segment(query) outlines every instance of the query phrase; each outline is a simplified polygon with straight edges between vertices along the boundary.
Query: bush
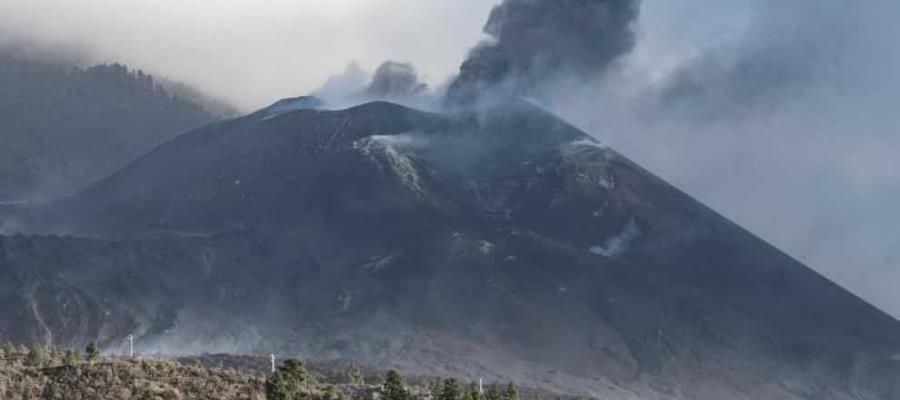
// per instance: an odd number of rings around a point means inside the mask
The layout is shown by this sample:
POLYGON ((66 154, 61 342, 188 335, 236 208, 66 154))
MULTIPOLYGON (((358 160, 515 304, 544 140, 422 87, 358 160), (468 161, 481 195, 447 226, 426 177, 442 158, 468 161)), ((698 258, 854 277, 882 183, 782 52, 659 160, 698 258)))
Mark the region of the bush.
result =
POLYGON ((3 344, 2 348, 2 352, 5 357, 9 357, 15 354, 16 354, 16 349, 14 345, 9 341, 7 341, 3 344))
POLYGON ((437 397, 437 400, 461 400, 461 391, 460 386, 458 382, 455 378, 449 378, 444 380, 441 386, 440 391, 437 397))
POLYGON ((390 370, 387 374, 384 386, 383 388, 385 400, 409 400, 409 394, 405 387, 403 379, 398 372, 394 370, 390 370))
POLYGON ((38 344, 33 347, 28 353, 25 361, 25 365, 31 367, 42 367, 46 361, 47 357, 47 353, 43 346, 38 344))
POLYGON ((76 350, 72 350, 70 349, 65 352, 64 361, 64 365, 68 365, 72 366, 76 365, 80 362, 81 358, 81 353, 76 350))
POLYGON ((98 359, 100 355, 100 350, 98 346, 95 342, 91 342, 86 348, 86 355, 88 360, 93 363, 98 359))
POLYGON ((307 394, 305 388, 308 379, 307 372, 303 363, 298 360, 287 360, 267 381, 265 385, 267 400, 297 400, 306 398, 307 394))

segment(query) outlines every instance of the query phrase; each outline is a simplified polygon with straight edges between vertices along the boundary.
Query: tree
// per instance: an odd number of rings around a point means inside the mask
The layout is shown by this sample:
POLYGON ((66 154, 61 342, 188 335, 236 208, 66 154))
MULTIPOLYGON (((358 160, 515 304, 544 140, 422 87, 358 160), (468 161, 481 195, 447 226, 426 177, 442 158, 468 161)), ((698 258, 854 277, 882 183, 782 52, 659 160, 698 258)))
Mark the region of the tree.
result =
POLYGON ((390 370, 387 374, 383 388, 385 400, 409 400, 409 394, 405 386, 403 379, 398 372, 394 370, 390 370))
POLYGON ((477 384, 472 381, 467 387, 463 396, 463 400, 483 400, 482 392, 481 393, 477 384))
POLYGON ((86 348, 85 350, 87 358, 92 364, 98 360, 100 355, 100 350, 96 342, 91 342, 86 348))
POLYGON ((499 387, 496 383, 489 385, 489 386, 484 395, 485 400, 503 400, 503 396, 499 387))
POLYGON ((65 353, 63 364, 66 365, 72 366, 76 365, 80 362, 81 358, 80 352, 76 350, 69 349, 65 353))
POLYGON ((268 400, 295 400, 307 398, 307 394, 304 389, 308 379, 307 372, 302 361, 290 359, 284 362, 272 376, 267 380, 265 388, 266 394, 268 400))
POLYGON ((519 400, 519 396, 518 391, 515 385, 511 382, 507 384, 507 385, 502 394, 503 400, 519 400))
POLYGON ((28 353, 25 362, 26 366, 33 367, 41 367, 46 361, 47 353, 43 346, 37 343, 28 353))
POLYGON ((455 378, 446 378, 443 382, 436 400, 461 400, 461 393, 460 386, 458 382, 455 378))
POLYGON ((506 386, 502 394, 503 400, 519 400, 519 394, 517 389, 515 385, 510 382, 506 386))

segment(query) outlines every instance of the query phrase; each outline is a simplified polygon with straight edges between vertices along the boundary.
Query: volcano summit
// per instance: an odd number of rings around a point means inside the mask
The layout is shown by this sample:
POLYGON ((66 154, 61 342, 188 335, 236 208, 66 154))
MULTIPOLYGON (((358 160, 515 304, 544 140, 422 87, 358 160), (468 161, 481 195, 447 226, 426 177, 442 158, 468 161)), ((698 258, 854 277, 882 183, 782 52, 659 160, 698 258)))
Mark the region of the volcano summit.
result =
POLYGON ((477 109, 442 113, 425 112, 382 101, 334 111, 315 108, 319 102, 294 99, 240 118, 215 123, 182 135, 86 190, 61 201, 4 209, 4 220, 35 235, 0 237, 0 269, 7 278, 0 282, 0 331, 21 341, 40 340, 51 332, 57 343, 80 345, 97 339, 112 352, 134 333, 140 351, 170 354, 217 352, 294 355, 308 358, 356 360, 415 373, 518 381, 560 392, 613 399, 896 399, 900 394, 900 324, 555 116, 519 99, 477 109))

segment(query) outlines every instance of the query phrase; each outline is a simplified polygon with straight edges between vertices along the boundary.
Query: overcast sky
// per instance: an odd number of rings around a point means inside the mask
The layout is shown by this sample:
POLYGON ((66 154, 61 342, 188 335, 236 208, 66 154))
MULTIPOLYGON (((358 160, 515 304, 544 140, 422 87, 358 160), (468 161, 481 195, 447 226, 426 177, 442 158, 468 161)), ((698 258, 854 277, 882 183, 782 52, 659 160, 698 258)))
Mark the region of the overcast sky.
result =
MULTIPOLYGON (((589 132, 791 254, 893 314, 900 315, 900 255, 900 213, 896 204, 900 198, 900 117, 898 112, 900 56, 899 2, 892 0, 643 0, 637 49, 593 92, 579 92, 549 105, 589 132), (647 101, 678 78, 701 90, 667 102, 647 101)), ((0 2, 0 33, 5 38, 79 49, 84 62, 118 61, 194 85, 249 112, 284 97, 308 94, 354 61, 369 71, 386 59, 412 62, 431 85, 440 85, 454 73, 469 48, 483 38, 481 30, 494 0, 18 0, 0 2)))

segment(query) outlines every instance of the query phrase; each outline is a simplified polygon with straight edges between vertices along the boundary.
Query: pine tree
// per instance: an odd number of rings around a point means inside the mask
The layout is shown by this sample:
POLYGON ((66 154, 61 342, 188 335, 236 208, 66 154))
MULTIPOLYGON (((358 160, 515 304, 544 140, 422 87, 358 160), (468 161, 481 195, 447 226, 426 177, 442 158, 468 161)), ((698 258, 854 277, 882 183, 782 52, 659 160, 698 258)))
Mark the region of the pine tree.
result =
POLYGON ((467 387, 463 396, 463 400, 483 400, 483 397, 481 393, 477 384, 472 381, 467 387))
POLYGON ((503 390, 503 400, 519 400, 519 391, 514 384, 511 382, 506 385, 506 389, 503 390))
POLYGON ((100 355, 100 350, 95 342, 91 342, 86 348, 85 352, 88 360, 92 364, 98 360, 100 355))
POLYGON ((437 400, 461 400, 461 392, 460 387, 458 381, 454 378, 448 378, 443 381, 437 400))
POLYGON ((486 391, 485 395, 484 393, 485 400, 503 400, 503 395, 498 385, 496 384, 491 384, 486 391))
POLYGON ((502 394, 502 400, 519 400, 519 396, 517 388, 514 384, 510 382, 506 387, 502 394))
POLYGON ((383 390, 384 390, 384 394, 385 400, 408 400, 410 396, 405 386, 403 379, 398 372, 394 370, 390 370, 387 374, 383 390))
POLYGON ((308 394, 304 391, 308 378, 304 364, 300 361, 291 359, 285 361, 283 365, 267 380, 265 389, 268 400, 295 400, 305 398, 308 394))
POLYGON ((41 345, 37 343, 28 353, 25 362, 26 366, 33 367, 42 367, 46 361, 47 355, 45 348, 41 345))

